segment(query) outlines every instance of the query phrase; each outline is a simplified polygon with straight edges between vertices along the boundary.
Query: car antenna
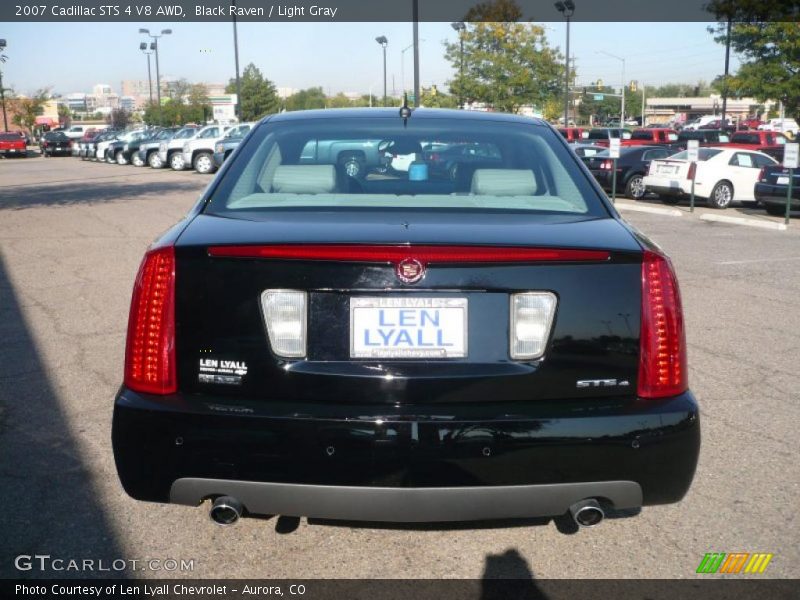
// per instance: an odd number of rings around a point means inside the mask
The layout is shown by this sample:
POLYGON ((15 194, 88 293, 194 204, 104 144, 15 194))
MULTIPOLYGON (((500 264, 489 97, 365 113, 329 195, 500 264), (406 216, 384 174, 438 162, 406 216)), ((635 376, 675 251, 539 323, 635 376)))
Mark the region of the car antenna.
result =
POLYGON ((411 116, 412 110, 408 105, 408 96, 407 92, 404 92, 403 103, 399 111, 399 115, 404 121, 404 127, 407 126, 407 122, 409 117, 411 116))

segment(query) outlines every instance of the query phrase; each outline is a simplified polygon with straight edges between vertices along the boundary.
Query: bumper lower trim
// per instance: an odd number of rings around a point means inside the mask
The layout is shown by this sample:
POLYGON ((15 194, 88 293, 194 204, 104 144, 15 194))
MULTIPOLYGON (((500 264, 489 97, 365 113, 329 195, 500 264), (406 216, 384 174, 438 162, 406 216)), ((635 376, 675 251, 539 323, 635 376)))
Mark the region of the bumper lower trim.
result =
POLYGON ((170 491, 170 503, 197 506, 206 498, 225 495, 237 498, 249 513, 319 518, 338 520, 398 522, 442 522, 559 516, 565 513, 573 503, 589 498, 607 499, 617 509, 640 508, 643 500, 642 491, 638 483, 630 481, 614 481, 505 486, 418 488, 342 486, 293 484, 196 478, 181 478, 173 482, 170 491))

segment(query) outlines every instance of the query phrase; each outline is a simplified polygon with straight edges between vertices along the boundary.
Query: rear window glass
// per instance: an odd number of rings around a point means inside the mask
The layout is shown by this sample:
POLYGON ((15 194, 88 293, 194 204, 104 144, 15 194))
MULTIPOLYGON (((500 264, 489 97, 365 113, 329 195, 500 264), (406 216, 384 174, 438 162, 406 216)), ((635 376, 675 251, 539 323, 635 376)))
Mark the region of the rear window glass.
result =
POLYGON ((22 136, 18 135, 19 134, 4 133, 0 133, 0 140, 5 141, 21 141, 23 140, 22 136))
MULTIPOLYGON (((718 149, 708 148, 698 148, 698 157, 699 161, 705 161, 720 153, 722 150, 718 149)), ((688 160, 688 151, 683 151, 678 153, 671 156, 670 158, 681 160, 688 160)))
POLYGON ((603 216, 608 214, 571 153, 549 128, 500 121, 412 117, 405 124, 401 118, 294 119, 267 123, 254 130, 210 198, 205 211, 232 216, 238 212, 304 208, 331 208, 513 210, 603 216))
POLYGON ((631 139, 636 140, 653 140, 653 132, 645 130, 641 131, 634 131, 631 135, 631 139))
POLYGON ((734 134, 732 138, 734 142, 740 143, 751 144, 759 144, 761 139, 759 134, 750 134, 745 133, 741 134, 734 134))

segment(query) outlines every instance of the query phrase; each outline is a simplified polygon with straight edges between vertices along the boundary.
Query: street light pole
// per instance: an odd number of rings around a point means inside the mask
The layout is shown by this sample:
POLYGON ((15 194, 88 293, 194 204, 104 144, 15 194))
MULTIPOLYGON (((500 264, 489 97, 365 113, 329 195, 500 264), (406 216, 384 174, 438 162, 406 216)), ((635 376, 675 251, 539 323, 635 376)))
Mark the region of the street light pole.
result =
POLYGON ((459 79, 459 108, 464 109, 463 87, 464 83, 464 33, 466 29, 466 26, 464 22, 455 22, 450 24, 454 30, 458 32, 460 43, 460 56, 459 79))
POLYGON ((575 3, 571 0, 559 1, 554 4, 554 7, 566 18, 566 53, 565 72, 564 95, 564 128, 569 127, 568 113, 569 107, 569 93, 570 71, 570 18, 574 15, 575 3))
MULTIPOLYGON (((5 101, 4 88, 2 80, 2 71, 0 68, 0 103, 2 103, 3 116, 4 124, 4 131, 8 131, 8 127, 6 107, 5 101)), ((0 52, 5 49, 6 45, 6 39, 0 39, 0 52)), ((0 55, 0 63, 4 63, 6 59, 5 55, 0 55)))
POLYGON ((138 33, 149 35, 154 41, 154 47, 156 63, 156 80, 157 78, 156 87, 157 99, 159 115, 159 122, 161 119, 161 98, 160 75, 159 61, 158 42, 159 38, 164 35, 168 35, 172 33, 172 29, 163 29, 159 35, 155 35, 150 33, 149 29, 144 28, 140 28, 138 33))
POLYGON ((388 43, 388 39, 384 36, 379 36, 375 38, 376 42, 380 44, 382 48, 383 52, 383 106, 386 106, 387 96, 387 77, 386 54, 386 50, 388 43))
MULTIPOLYGON (((236 88, 237 93, 236 114, 237 118, 241 123, 241 89, 239 64, 238 41, 237 23, 236 16, 236 11, 232 9, 233 19, 234 51, 235 55, 235 66, 236 88)), ((236 0, 231 0, 231 5, 235 10, 236 4, 236 0)))
POLYGON ((414 62, 414 103, 415 107, 419 107, 421 102, 420 91, 420 80, 419 45, 419 11, 418 0, 413 0, 412 8, 413 30, 413 42, 414 46, 413 50, 414 62))
POLYGON ((147 56, 148 72, 149 101, 152 105, 153 99, 152 81, 151 72, 151 65, 150 56, 153 52, 154 48, 154 44, 151 43, 151 48, 149 52, 147 49, 148 46, 146 42, 142 42, 140 45, 140 50, 147 56))

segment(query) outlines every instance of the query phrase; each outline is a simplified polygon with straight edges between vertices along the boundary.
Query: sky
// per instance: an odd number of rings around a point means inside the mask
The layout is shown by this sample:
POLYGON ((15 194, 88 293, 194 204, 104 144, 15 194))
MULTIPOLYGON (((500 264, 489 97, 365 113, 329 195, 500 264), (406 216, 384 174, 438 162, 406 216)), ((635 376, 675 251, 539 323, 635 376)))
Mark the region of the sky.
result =
MULTIPOLYGON (((252 61, 277 87, 302 88, 321 85, 327 94, 342 92, 382 93, 383 77, 381 47, 373 39, 381 34, 387 36, 387 76, 389 93, 413 87, 413 50, 401 51, 412 43, 412 23, 238 23, 240 69, 252 61)), ((4 86, 24 94, 49 86, 54 93, 89 92, 95 83, 108 83, 118 93, 122 79, 147 79, 147 58, 137 49, 144 36, 138 33, 139 23, 0 23, 0 38, 7 39, 7 62, 2 65, 4 86)), ((714 42, 705 23, 598 23, 572 22, 570 54, 575 55, 579 86, 600 79, 607 85, 618 86, 622 79, 622 62, 599 52, 606 52, 625 59, 625 80, 654 85, 671 82, 694 83, 701 79, 709 82, 724 69, 724 46, 714 42)), ((233 35, 231 23, 165 23, 142 23, 154 33, 168 27, 174 32, 159 41, 160 69, 162 76, 185 78, 193 82, 224 83, 234 75, 233 35)), ((445 59, 442 42, 458 40, 449 23, 420 23, 420 82, 425 87, 435 83, 443 90, 455 71, 445 59)), ((565 23, 543 23, 549 42, 564 51, 565 23)), ((732 56, 732 71, 739 63, 732 56)))

